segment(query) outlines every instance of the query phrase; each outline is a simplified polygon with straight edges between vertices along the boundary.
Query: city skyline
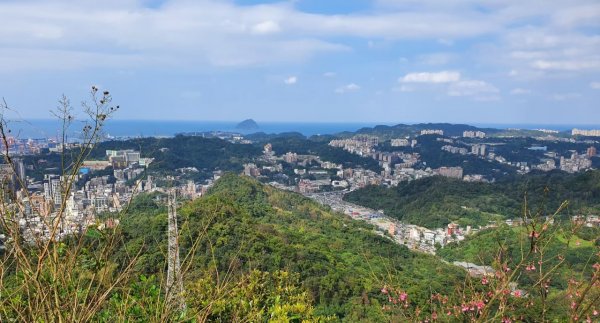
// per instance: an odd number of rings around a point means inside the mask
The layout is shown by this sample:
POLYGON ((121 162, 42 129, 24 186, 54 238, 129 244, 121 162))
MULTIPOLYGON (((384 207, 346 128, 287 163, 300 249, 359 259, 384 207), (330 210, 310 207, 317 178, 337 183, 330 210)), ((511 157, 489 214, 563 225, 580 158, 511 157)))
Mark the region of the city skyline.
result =
POLYGON ((7 114, 12 119, 47 119, 61 93, 68 95, 75 104, 82 100, 92 84, 108 89, 122 108, 116 120, 206 120, 239 121, 249 118, 264 122, 343 122, 386 123, 441 122, 487 124, 600 124, 600 115, 597 111, 600 93, 600 5, 592 1, 557 1, 537 4, 508 0, 487 1, 469 0, 455 2, 374 0, 340 1, 133 1, 82 2, 27 0, 0 3, 0 10, 7 13, 0 43, 0 94, 13 110, 7 114))

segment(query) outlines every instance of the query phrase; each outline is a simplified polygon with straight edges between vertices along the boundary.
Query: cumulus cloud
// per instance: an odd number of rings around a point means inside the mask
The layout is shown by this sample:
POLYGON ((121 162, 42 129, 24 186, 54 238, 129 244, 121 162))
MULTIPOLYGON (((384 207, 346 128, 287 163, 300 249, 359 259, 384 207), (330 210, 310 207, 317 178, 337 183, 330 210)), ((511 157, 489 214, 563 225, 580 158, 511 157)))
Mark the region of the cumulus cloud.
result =
POLYGON ((284 80, 284 83, 287 85, 293 85, 297 83, 298 79, 296 76, 292 76, 288 77, 288 78, 284 80))
POLYGON ((335 92, 341 94, 348 92, 354 92, 360 90, 361 88, 360 86, 354 83, 351 83, 346 85, 336 88, 335 92))
MULTIPOLYGON (((597 0, 550 1, 494 0, 374 0, 374 9, 347 13, 304 12, 291 1, 278 1, 253 5, 240 5, 235 1, 195 0, 163 0, 159 6, 147 7, 147 1, 133 0, 107 0, 103 2, 60 0, 30 0, 26 1, 0 1, 4 27, 0 29, 0 68, 8 79, 22 71, 109 68, 123 69, 158 68, 202 69, 214 66, 234 68, 240 67, 281 65, 303 63, 319 55, 334 55, 347 53, 367 42, 385 45, 360 56, 379 51, 393 57, 406 56, 391 64, 401 65, 405 71, 417 71, 401 76, 398 89, 417 91, 428 84, 441 88, 449 95, 475 97, 466 88, 479 88, 479 92, 493 93, 493 85, 475 79, 486 79, 476 71, 485 71, 500 78, 509 78, 520 81, 549 77, 558 74, 565 82, 587 80, 600 70, 600 36, 597 31, 600 21, 600 5, 597 0), (448 45, 438 53, 416 53, 421 48, 439 48, 440 44, 448 45), (412 49, 397 51, 400 40, 416 44, 412 49), (469 80, 456 71, 428 71, 454 68, 470 76, 469 80), (451 63, 452 67, 434 67, 451 63), (451 46, 464 43, 470 46, 451 46)), ((354 90, 342 87, 335 92, 342 93, 354 90)), ((503 80, 494 79, 489 82, 502 84, 503 80)), ((325 73, 323 77, 333 77, 335 73, 325 73)), ((338 65, 324 68, 338 69, 338 65)), ((551 95, 540 93, 540 98, 551 95)))
POLYGON ((428 72, 410 73, 399 79, 400 82, 409 83, 443 83, 456 82, 461 79, 461 75, 459 72, 447 71, 443 71, 439 72, 428 72))
POLYGON ((276 22, 269 20, 258 23, 253 26, 252 27, 252 32, 256 34, 272 34, 277 33, 281 30, 280 25, 276 22))

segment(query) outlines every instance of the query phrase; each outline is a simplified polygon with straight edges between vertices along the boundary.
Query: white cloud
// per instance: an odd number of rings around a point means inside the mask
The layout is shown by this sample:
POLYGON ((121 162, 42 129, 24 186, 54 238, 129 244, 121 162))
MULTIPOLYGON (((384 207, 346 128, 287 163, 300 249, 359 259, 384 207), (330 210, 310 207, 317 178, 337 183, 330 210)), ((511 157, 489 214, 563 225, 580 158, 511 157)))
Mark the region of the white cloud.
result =
POLYGON ((600 82, 591 82, 590 84, 590 88, 598 90, 600 90, 600 82))
POLYGON ((456 82, 461 79, 461 74, 457 72, 449 71, 440 71, 442 72, 429 73, 431 72, 410 73, 399 79, 400 82, 409 83, 443 83, 456 82))
POLYGON ((538 69, 545 70, 559 70, 572 71, 589 70, 593 70, 600 69, 600 60, 567 60, 557 61, 541 60, 537 60, 532 63, 533 67, 538 69))
POLYGON ((519 95, 530 94, 532 90, 520 88, 515 88, 510 91, 510 94, 515 95, 519 95))
POLYGON ((466 80, 453 83, 448 87, 448 92, 447 92, 449 96, 466 96, 487 97, 491 95, 494 96, 499 93, 498 89, 492 85, 484 81, 478 80, 466 80))
POLYGON ((269 20, 267 20, 254 25, 252 28, 252 32, 256 34, 272 34, 277 33, 281 31, 281 29, 280 25, 276 22, 269 20))
POLYGON ((288 77, 288 78, 284 80, 284 83, 287 85, 293 85, 297 83, 298 79, 296 76, 292 76, 288 77))
POLYGON ((334 72, 327 72, 323 74, 323 76, 328 78, 335 77, 336 75, 336 73, 334 72))
POLYGON ((348 92, 354 92, 360 90, 361 88, 360 86, 354 83, 351 83, 346 85, 336 88, 335 92, 341 94, 348 92))

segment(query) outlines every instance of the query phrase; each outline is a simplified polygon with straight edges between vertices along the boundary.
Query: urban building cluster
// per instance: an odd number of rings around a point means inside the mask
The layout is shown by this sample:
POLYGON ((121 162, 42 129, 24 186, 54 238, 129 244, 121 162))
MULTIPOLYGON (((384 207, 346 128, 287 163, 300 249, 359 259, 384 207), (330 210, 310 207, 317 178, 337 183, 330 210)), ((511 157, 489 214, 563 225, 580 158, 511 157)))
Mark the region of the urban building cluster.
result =
POLYGON ((463 137, 468 138, 484 138, 486 137, 486 133, 481 131, 464 131, 463 133, 463 137))
POLYGON ((600 216, 596 215, 575 215, 577 216, 572 216, 572 221, 578 225, 582 225, 586 227, 600 227, 600 216))
POLYGON ((374 149, 379 143, 379 139, 375 136, 362 135, 358 135, 349 139, 345 139, 331 140, 329 144, 330 146, 335 147, 342 148, 347 151, 363 156, 367 156, 373 153, 374 149))
POLYGON ((585 155, 581 155, 576 152, 572 152, 570 159, 563 156, 560 157, 560 169, 566 172, 573 173, 581 171, 587 169, 591 168, 592 162, 590 158, 587 154, 585 155))
MULTIPOLYGON (((351 138, 331 140, 329 145, 376 161, 382 170, 377 172, 354 165, 333 163, 313 154, 302 154, 292 151, 275 153, 271 144, 264 145, 262 156, 243 165, 243 174, 263 180, 279 188, 295 191, 317 199, 350 215, 371 222, 398 242, 422 251, 433 252, 436 246, 443 246, 449 242, 462 239, 475 230, 471 228, 450 227, 431 230, 401 223, 374 211, 341 202, 342 193, 371 185, 395 186, 404 181, 414 180, 430 176, 442 176, 470 182, 478 182, 491 180, 482 174, 466 173, 462 167, 443 166, 435 168, 429 167, 418 151, 427 139, 393 138, 389 142, 392 147, 407 147, 398 151, 386 151, 377 136, 357 135, 351 138)), ((178 175, 173 178, 158 178, 147 174, 147 168, 154 160, 142 156, 141 151, 130 150, 106 150, 104 160, 86 160, 77 174, 58 174, 50 169, 39 183, 25 176, 31 165, 24 165, 23 160, 18 158, 13 159, 15 166, 0 165, 0 175, 10 190, 17 193, 21 225, 28 239, 48 237, 51 227, 58 227, 58 238, 79 232, 91 225, 98 225, 98 214, 119 212, 138 192, 165 192, 168 187, 178 185, 179 196, 191 199, 201 197, 222 172, 214 170, 212 179, 203 184, 181 178, 200 172, 196 168, 186 167, 175 170, 178 175), (103 176, 94 176, 100 170, 103 176), (113 176, 105 175, 108 170, 113 176)), ((558 169, 573 173, 592 168, 592 159, 598 155, 594 141, 590 141, 591 146, 584 151, 571 151, 570 157, 564 157, 564 152, 548 151, 549 146, 535 145, 528 149, 544 156, 536 163, 509 161, 497 152, 499 143, 489 140, 484 141, 486 134, 480 131, 464 131, 462 137, 471 140, 463 140, 460 136, 435 138, 436 144, 441 144, 441 150, 453 154, 476 157, 491 162, 515 167, 518 172, 525 173, 533 169, 547 171, 558 169)), ((77 147, 77 143, 61 145, 51 140, 18 140, 13 138, 8 142, 9 150, 17 156, 77 147)), ((199 136, 224 139, 236 144, 247 144, 252 143, 241 135, 230 133, 193 133, 199 136)), ((438 129, 422 129, 420 135, 443 135, 445 131, 438 129)), ((552 139, 544 137, 557 142, 589 142, 562 138, 552 139)), ((100 223, 103 227, 118 225, 114 220, 100 223)), ((168 148, 159 148, 165 153, 168 148)))
MULTIPOLYGON (((22 159, 15 158, 12 165, 4 164, 0 165, 0 172, 6 181, 5 188, 13 192, 11 208, 17 214, 24 239, 31 242, 52 237, 59 240, 69 235, 81 233, 89 226, 97 226, 101 229, 118 225, 118 220, 113 218, 100 221, 98 215, 105 213, 118 213, 127 205, 136 194, 143 192, 164 192, 178 182, 176 178, 162 178, 158 181, 154 176, 146 175, 146 169, 154 159, 142 157, 140 151, 130 150, 106 150, 106 160, 84 161, 78 173, 56 174, 52 173, 44 174, 42 181, 38 182, 26 175, 27 168, 23 165, 22 159), (113 175, 94 176, 94 171, 110 169, 113 175)), ((212 183, 210 180, 207 185, 199 185, 190 180, 176 187, 183 198, 195 199, 203 195, 212 183)), ((218 178, 221 172, 215 172, 213 177, 218 178)))
POLYGON ((3 152, 7 152, 11 156, 29 155, 38 154, 47 151, 59 152, 64 149, 78 147, 79 145, 77 142, 61 144, 56 139, 48 138, 19 138, 12 136, 6 136, 6 143, 2 140, 0 140, 0 148, 3 152))
POLYGON ((574 128, 571 133, 573 137, 574 136, 583 136, 596 137, 600 137, 600 131, 599 129, 589 130, 585 130, 574 128))
POLYGON ((417 140, 415 139, 398 138, 396 139, 391 139, 391 143, 390 143, 392 147, 406 147, 411 146, 409 147, 414 148, 417 144, 417 140))
POLYGON ((420 131, 420 135, 439 135, 443 136, 444 135, 444 131, 439 129, 424 129, 420 131))
POLYGON ((450 223, 445 227, 432 230, 427 228, 411 224, 407 224, 403 222, 385 215, 382 211, 378 211, 343 201, 343 192, 322 192, 320 193, 310 193, 305 195, 324 205, 330 206, 333 210, 344 213, 354 219, 365 221, 375 226, 380 235, 389 237, 399 244, 405 245, 414 250, 434 254, 438 248, 441 248, 452 242, 462 241, 467 236, 487 228, 495 226, 494 224, 479 228, 473 228, 470 226, 461 227, 455 223, 450 223))

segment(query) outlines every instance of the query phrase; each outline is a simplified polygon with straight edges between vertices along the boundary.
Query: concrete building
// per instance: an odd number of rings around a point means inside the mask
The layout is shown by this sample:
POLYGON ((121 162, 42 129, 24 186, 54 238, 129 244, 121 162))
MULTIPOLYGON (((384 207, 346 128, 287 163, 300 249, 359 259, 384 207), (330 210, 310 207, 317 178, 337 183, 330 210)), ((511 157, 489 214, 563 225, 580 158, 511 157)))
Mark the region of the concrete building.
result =
POLYGON ((600 130, 583 130, 575 128, 575 129, 572 130, 572 135, 574 136, 578 135, 583 136, 589 136, 600 137, 600 130))
POLYGON ((485 156, 486 154, 487 146, 484 144, 476 144, 471 147, 471 153, 475 155, 481 156, 485 156))
POLYGON ((438 175, 451 178, 462 179, 463 175, 463 168, 461 167, 441 167, 437 169, 436 168, 435 173, 438 175))
POLYGON ((58 175, 46 174, 44 177, 43 186, 44 196, 46 200, 53 201, 54 205, 62 205, 62 197, 63 191, 61 181, 61 177, 58 175))
POLYGON ((424 129, 419 133, 422 135, 430 135, 434 134, 439 135, 444 135, 444 131, 439 129, 424 129))
POLYGON ((408 139, 392 139, 391 142, 391 146, 394 147, 405 147, 410 146, 410 143, 408 139))
POLYGON ((485 138, 486 134, 485 132, 479 131, 464 131, 463 133, 463 137, 468 138, 485 138))
POLYGON ((591 168, 592 164, 591 159, 586 155, 580 155, 576 152, 572 152, 571 158, 566 159, 568 158, 560 157, 560 169, 566 172, 573 173, 583 170, 591 168))
POLYGON ((288 163, 296 163, 298 160, 298 156, 296 153, 288 152, 283 156, 283 160, 288 163))

